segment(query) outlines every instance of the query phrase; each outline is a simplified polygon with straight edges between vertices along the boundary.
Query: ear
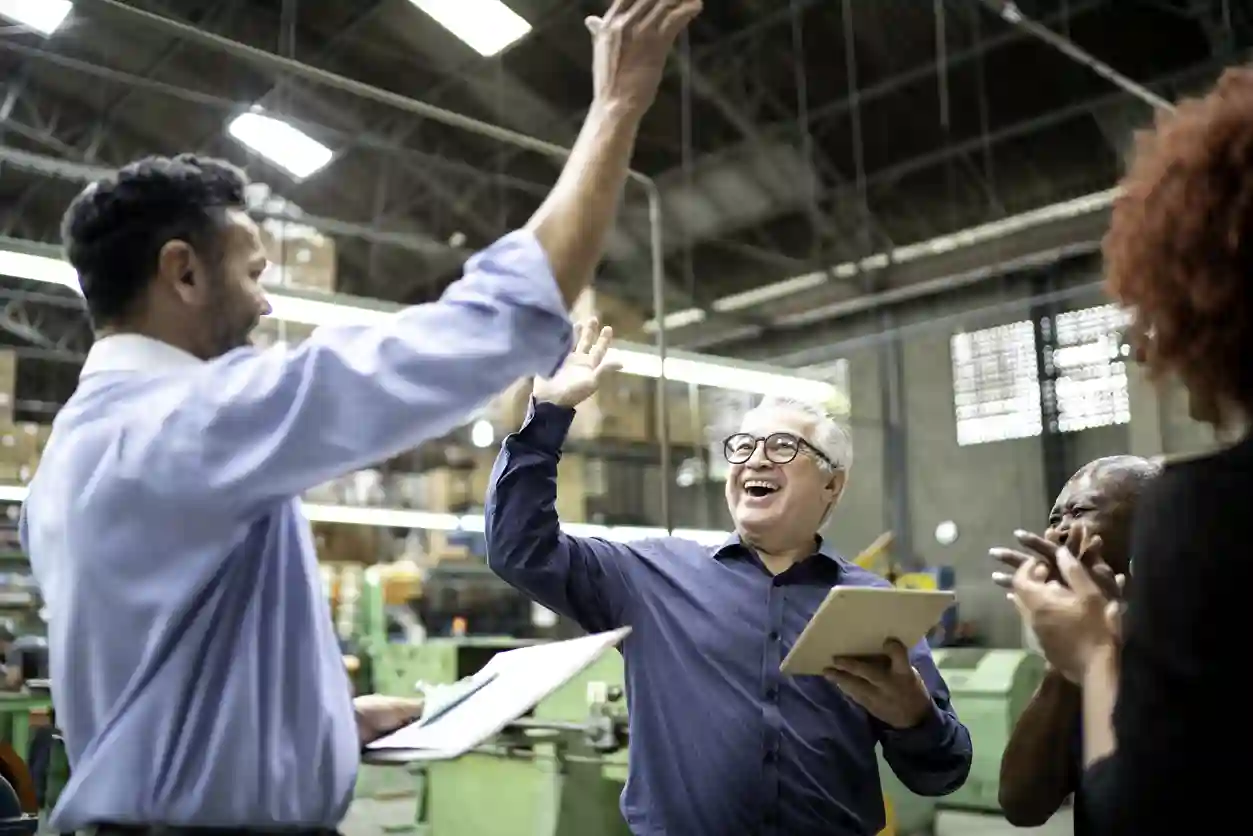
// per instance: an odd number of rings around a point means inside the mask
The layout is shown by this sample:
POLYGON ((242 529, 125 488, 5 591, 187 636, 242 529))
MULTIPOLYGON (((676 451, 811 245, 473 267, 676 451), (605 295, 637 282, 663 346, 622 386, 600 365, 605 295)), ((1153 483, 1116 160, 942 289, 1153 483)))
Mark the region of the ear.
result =
POLYGON ((841 496, 847 481, 847 475, 845 470, 838 470, 833 473, 827 486, 827 490, 832 491, 832 503, 837 502, 841 496))
POLYGON ((172 290, 188 303, 195 302, 205 291, 200 285, 201 272, 199 262, 194 250, 187 242, 174 238, 164 244, 158 254, 156 281, 167 289, 172 290))

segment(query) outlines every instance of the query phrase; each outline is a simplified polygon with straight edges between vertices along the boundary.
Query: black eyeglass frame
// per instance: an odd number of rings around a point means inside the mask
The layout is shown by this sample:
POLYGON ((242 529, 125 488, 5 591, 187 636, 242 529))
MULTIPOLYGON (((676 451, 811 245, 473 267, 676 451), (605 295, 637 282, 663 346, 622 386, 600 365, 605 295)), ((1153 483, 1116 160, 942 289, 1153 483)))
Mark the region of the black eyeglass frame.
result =
POLYGON ((766 458, 773 463, 783 465, 794 461, 797 455, 803 450, 833 469, 840 469, 828 456, 805 439, 793 433, 779 431, 763 437, 741 432, 732 434, 725 439, 723 445, 724 457, 729 464, 742 464, 748 461, 756 451, 759 445, 765 445, 766 458), (781 460, 771 456, 771 441, 776 439, 785 439, 794 443, 793 452, 788 458, 781 460), (752 446, 747 448, 748 454, 739 459, 732 451, 732 441, 738 439, 752 440, 752 446))

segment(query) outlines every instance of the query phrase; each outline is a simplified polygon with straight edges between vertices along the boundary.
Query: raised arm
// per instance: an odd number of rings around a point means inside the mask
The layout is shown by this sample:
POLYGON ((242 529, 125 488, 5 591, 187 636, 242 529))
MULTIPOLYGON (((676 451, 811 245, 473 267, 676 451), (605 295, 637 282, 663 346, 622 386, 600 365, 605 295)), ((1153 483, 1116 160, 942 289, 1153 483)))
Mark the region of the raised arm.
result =
POLYGON ((538 381, 524 427, 506 438, 494 469, 486 502, 485 521, 489 565, 500 577, 545 606, 576 621, 583 629, 594 632, 628 624, 634 573, 638 558, 630 547, 597 538, 580 538, 561 533, 556 508, 558 462, 576 407, 594 391, 599 379, 613 368, 605 359, 611 335, 607 328, 601 333, 594 322, 579 324, 576 348, 553 379, 538 381))
POLYGON ((451 287, 437 303, 411 308, 377 325, 321 329, 298 348, 232 352, 193 372, 165 398, 143 403, 128 419, 118 458, 172 495, 200 501, 207 514, 217 509, 233 517, 250 514, 274 500, 298 494, 330 478, 389 457, 447 431, 520 377, 551 373, 570 347, 565 308, 586 286, 600 258, 618 205, 640 120, 650 106, 675 37, 701 8, 698 0, 620 0, 594 28, 596 70, 593 105, 574 150, 553 191, 524 230, 508 236, 468 263, 466 277, 451 287))
POLYGON ((999 801, 1008 822, 1018 827, 1035 827, 1043 825, 1078 787, 1081 764, 1081 748, 1076 746, 1081 708, 1081 690, 1056 671, 1050 670, 1017 721, 1001 759, 999 801))
POLYGON ((931 698, 931 709, 921 723, 911 728, 897 729, 877 720, 884 758, 897 776, 908 789, 919 795, 931 797, 946 795, 960 788, 966 780, 972 764, 973 753, 970 735, 953 710, 947 685, 940 674, 925 639, 909 651, 909 662, 921 678, 931 698))
POLYGON ((575 537, 561 532, 556 508, 557 470, 561 446, 573 417, 573 409, 533 401, 523 428, 506 438, 494 469, 484 511, 489 566, 497 575, 539 603, 571 619, 591 633, 624 626, 629 620, 632 566, 637 558, 628 546, 596 538, 575 537))

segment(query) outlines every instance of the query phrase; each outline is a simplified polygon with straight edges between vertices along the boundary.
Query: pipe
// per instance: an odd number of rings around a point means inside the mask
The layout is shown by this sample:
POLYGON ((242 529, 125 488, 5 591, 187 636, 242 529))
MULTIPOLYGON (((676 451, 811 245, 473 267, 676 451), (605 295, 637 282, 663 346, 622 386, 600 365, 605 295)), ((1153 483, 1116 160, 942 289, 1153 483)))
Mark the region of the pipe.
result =
MULTIPOLYGON (((261 66, 277 73, 294 76, 429 119, 451 127, 550 156, 567 159, 571 152, 568 148, 438 107, 196 28, 189 24, 130 6, 116 0, 79 0, 80 7, 107 9, 130 17, 135 21, 261 66)), ((664 323, 666 318, 662 207, 660 190, 653 178, 631 169, 627 177, 642 188, 647 198, 652 252, 652 286, 654 317, 659 324, 654 338, 662 366, 657 382, 659 410, 666 407, 665 361, 668 344, 664 323)), ((663 528, 672 530, 672 510, 669 503, 670 455, 668 415, 664 414, 659 426, 663 528)))
POLYGON ((1173 111, 1176 107, 1169 101, 1095 57, 1069 39, 1056 33, 1025 15, 1012 0, 984 0, 985 5, 1010 25, 1051 46, 1076 62, 1086 67, 1121 89, 1156 109, 1173 111))

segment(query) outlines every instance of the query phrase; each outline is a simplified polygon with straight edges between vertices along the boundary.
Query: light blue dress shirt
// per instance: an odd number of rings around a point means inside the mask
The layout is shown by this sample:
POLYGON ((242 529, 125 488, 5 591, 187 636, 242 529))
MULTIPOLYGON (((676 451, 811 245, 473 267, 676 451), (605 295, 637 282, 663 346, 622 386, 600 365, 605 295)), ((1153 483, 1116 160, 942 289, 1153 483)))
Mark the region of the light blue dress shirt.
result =
POLYGON ((51 676, 58 723, 64 734, 73 775, 50 821, 62 833, 94 823, 335 828, 347 812, 359 763, 359 745, 348 681, 320 580, 313 539, 297 497, 317 484, 390 457, 449 431, 519 377, 551 374, 570 349, 571 325, 545 255, 532 234, 517 231, 476 256, 438 302, 407 309, 374 326, 322 327, 299 346, 237 350, 206 364, 162 342, 133 335, 107 336, 91 348, 77 391, 56 417, 51 437, 23 509, 21 535, 48 606, 51 676))

